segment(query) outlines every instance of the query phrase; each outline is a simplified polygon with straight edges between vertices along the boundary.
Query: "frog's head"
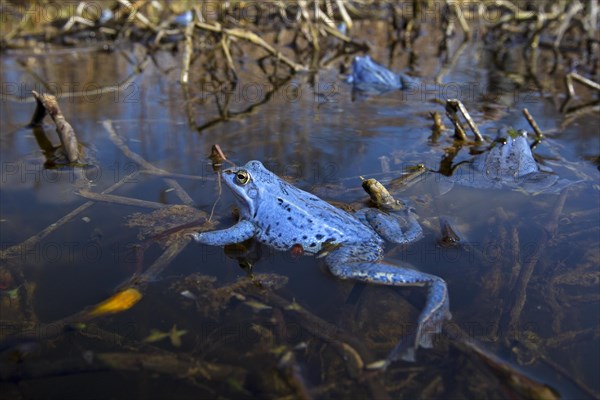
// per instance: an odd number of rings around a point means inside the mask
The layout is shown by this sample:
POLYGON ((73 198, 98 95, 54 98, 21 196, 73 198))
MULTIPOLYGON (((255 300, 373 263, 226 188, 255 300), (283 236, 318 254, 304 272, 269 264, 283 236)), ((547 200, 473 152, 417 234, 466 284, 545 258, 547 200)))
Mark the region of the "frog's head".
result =
POLYGON ((504 148, 503 151, 506 154, 512 154, 518 157, 524 157, 533 158, 533 156, 528 141, 528 134, 526 130, 522 129, 517 130, 511 128, 509 129, 500 129, 496 141, 502 144, 504 148))
POLYGON ((522 129, 517 130, 512 128, 503 128, 499 129, 496 140, 497 142, 506 143, 512 143, 513 141, 517 141, 526 143, 527 141, 528 134, 526 130, 522 129))
POLYGON ((530 173, 538 171, 538 167, 533 156, 530 146, 527 139, 528 135, 527 131, 523 130, 516 130, 512 129, 501 129, 498 134, 493 147, 491 151, 489 160, 495 159, 501 163, 496 167, 501 169, 497 172, 505 176, 509 176, 520 177, 530 173))
POLYGON ((248 218, 253 218, 261 199, 278 188, 275 184, 279 179, 275 175, 265 168, 261 162, 255 160, 249 162, 243 166, 225 170, 223 172, 224 181, 236 197, 241 216, 248 218))

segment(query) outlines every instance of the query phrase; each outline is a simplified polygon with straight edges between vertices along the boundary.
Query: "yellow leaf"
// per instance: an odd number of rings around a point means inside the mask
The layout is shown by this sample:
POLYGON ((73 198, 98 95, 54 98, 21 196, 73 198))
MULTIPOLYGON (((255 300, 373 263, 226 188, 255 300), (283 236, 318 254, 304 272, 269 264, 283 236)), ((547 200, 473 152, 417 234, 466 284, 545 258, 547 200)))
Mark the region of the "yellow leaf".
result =
POLYGON ((97 305, 90 311, 89 316, 94 317, 121 312, 126 310, 132 307, 142 298, 142 294, 137 290, 133 288, 128 288, 117 293, 103 302, 97 305))
POLYGON ((169 333, 163 332, 159 330, 155 329, 152 329, 149 336, 143 339, 144 342, 151 343, 159 341, 169 336, 169 333))

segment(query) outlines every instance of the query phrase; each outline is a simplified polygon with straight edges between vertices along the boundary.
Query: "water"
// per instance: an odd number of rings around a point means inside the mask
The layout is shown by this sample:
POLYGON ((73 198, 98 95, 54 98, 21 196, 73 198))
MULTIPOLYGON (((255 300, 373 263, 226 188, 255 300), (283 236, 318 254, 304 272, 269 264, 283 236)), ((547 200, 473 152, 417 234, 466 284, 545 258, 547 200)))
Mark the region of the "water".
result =
MULTIPOLYGON (((126 45, 115 53, 63 49, 40 54, 13 52, 1 56, 4 97, 1 103, 1 245, 4 250, 36 234, 86 202, 76 191, 82 187, 97 194, 133 173, 137 173, 111 194, 171 205, 183 203, 166 179, 145 172, 111 141, 106 120, 129 149, 154 166, 179 175, 173 177, 191 197, 196 208, 210 213, 214 202, 220 228, 234 224, 233 197, 225 191, 220 197, 208 155, 216 143, 236 165, 257 158, 300 187, 328 199, 361 205, 366 201, 358 176, 374 176, 386 183, 407 166, 423 163, 436 171, 444 152, 452 145, 451 130, 432 141, 430 111, 445 112, 437 100, 458 96, 489 138, 503 125, 529 129, 521 111, 526 106, 549 138, 535 149, 544 164, 566 179, 586 180, 568 193, 555 237, 546 242, 530 278, 516 334, 507 329, 519 279, 509 283, 514 265, 525 268, 535 253, 559 196, 456 187, 442 197, 437 196, 439 175, 430 174, 397 196, 411 201, 425 228, 425 238, 409 247, 387 246, 388 258, 444 278, 448 282, 453 318, 449 327, 459 327, 483 347, 566 396, 598 396, 598 260, 598 160, 598 112, 582 116, 562 127, 568 119, 558 111, 562 93, 541 96, 528 84, 516 84, 508 74, 523 70, 523 63, 507 64, 508 71, 498 70, 480 40, 474 41, 437 85, 432 82, 442 64, 435 53, 437 37, 433 34, 417 41, 418 56, 411 66, 428 85, 427 91, 387 93, 381 96, 354 99, 338 68, 343 61, 348 66, 352 57, 342 58, 313 76, 298 73, 269 95, 272 85, 250 59, 239 70, 240 83, 229 95, 219 92, 216 99, 199 61, 191 71, 192 84, 187 95, 178 83, 180 53, 158 51, 137 74, 134 59, 142 60, 146 51, 139 45, 126 45), (74 127, 85 150, 86 169, 45 170, 43 156, 33 131, 26 127, 35 108, 29 90, 44 90, 43 82, 56 90, 63 113, 74 127), (447 217, 468 245, 457 250, 439 247, 439 216, 447 217), (122 83, 120 91, 73 98, 72 92, 122 83), (228 120, 220 118, 218 109, 228 101, 228 120), (381 156, 386 158, 391 172, 383 170, 381 156)), ((440 338, 434 350, 419 350, 417 364, 393 364, 380 380, 354 381, 349 361, 341 361, 338 344, 324 337, 325 328, 297 317, 249 283, 246 272, 223 249, 188 245, 159 276, 143 288, 143 300, 130 310, 88 323, 81 333, 63 333, 54 345, 40 340, 24 364, 41 365, 37 379, 0 383, 0 390, 33 398, 79 396, 91 388, 112 397, 170 395, 186 398, 195 394, 240 397, 285 395, 291 391, 282 383, 291 372, 281 362, 278 345, 288 346, 306 386, 323 398, 351 393, 374 396, 381 388, 391 396, 460 397, 506 393, 502 382, 447 338, 440 338), (98 359, 102 354, 134 354, 133 348, 141 354, 176 354, 233 369, 230 379, 193 375, 195 379, 178 379, 191 372, 131 367, 124 361, 100 369, 95 363, 81 364, 82 355, 98 359), (179 348, 167 338, 149 347, 141 342, 154 328, 166 332, 174 328, 187 331, 179 348), (216 295, 209 284, 199 284, 192 273, 215 277, 215 289, 241 281, 247 284, 216 295), (259 312, 246 303, 250 298, 272 307, 259 312), (184 289, 193 291, 196 301, 179 295, 184 289), (55 363, 55 370, 40 362, 45 360, 55 363), (345 384, 335 389, 328 386, 337 381, 345 384), (130 342, 127 348, 116 335, 130 342)), ((28 329, 40 338, 61 325, 51 323, 102 301, 140 269, 131 247, 141 243, 137 229, 125 226, 131 213, 153 211, 139 207, 97 202, 29 248, 22 248, 2 266, 24 272, 9 288, 22 285, 12 297, 3 291, 2 338, 28 329)), ((288 282, 274 293, 356 337, 367 349, 372 362, 385 356, 405 328, 413 325, 424 298, 422 291, 367 287, 358 295, 352 283, 336 281, 318 259, 275 252, 261 247, 250 252, 256 274, 281 274, 288 282)), ((397 47, 393 59, 377 38, 372 56, 397 71, 408 68, 407 52, 397 47)), ((162 249, 156 244, 145 251, 142 271, 161 255, 162 249)), ((50 143, 59 144, 50 120, 45 120, 44 131, 50 143)), ((543 81, 560 89, 560 79, 543 75, 543 81)), ((466 146, 456 155, 455 162, 470 158, 466 146)), ((9 371, 15 363, 4 353, 2 362, 9 371)), ((582 103, 592 96, 583 90, 582 103)))

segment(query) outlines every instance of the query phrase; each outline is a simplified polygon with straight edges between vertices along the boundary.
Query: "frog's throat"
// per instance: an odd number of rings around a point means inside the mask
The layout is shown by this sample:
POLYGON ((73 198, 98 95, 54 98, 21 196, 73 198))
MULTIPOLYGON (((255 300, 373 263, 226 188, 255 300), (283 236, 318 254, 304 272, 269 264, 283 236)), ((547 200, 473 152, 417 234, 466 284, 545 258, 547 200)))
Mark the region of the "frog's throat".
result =
POLYGON ((241 192, 233 188, 230 188, 235 198, 238 205, 239 211, 241 216, 248 218, 252 218, 255 213, 256 209, 255 211, 256 206, 253 201, 249 198, 245 192, 241 192))

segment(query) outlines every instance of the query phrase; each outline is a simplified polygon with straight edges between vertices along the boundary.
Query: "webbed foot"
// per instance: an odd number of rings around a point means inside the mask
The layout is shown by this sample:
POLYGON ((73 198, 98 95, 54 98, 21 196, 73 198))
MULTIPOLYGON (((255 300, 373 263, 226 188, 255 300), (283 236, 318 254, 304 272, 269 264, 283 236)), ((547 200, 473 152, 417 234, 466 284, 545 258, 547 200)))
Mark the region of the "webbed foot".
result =
POLYGON ((445 321, 450 319, 449 302, 447 287, 445 281, 439 277, 404 267, 386 263, 381 261, 381 249, 376 243, 360 243, 351 245, 345 245, 332 251, 326 258, 326 262, 331 272, 336 276, 343 279, 354 279, 364 282, 395 286, 428 286, 428 297, 424 308, 419 316, 417 329, 407 336, 402 338, 389 355, 387 361, 391 362, 400 359, 408 361, 415 361, 415 352, 418 347, 431 348, 433 335, 440 332, 445 321))

